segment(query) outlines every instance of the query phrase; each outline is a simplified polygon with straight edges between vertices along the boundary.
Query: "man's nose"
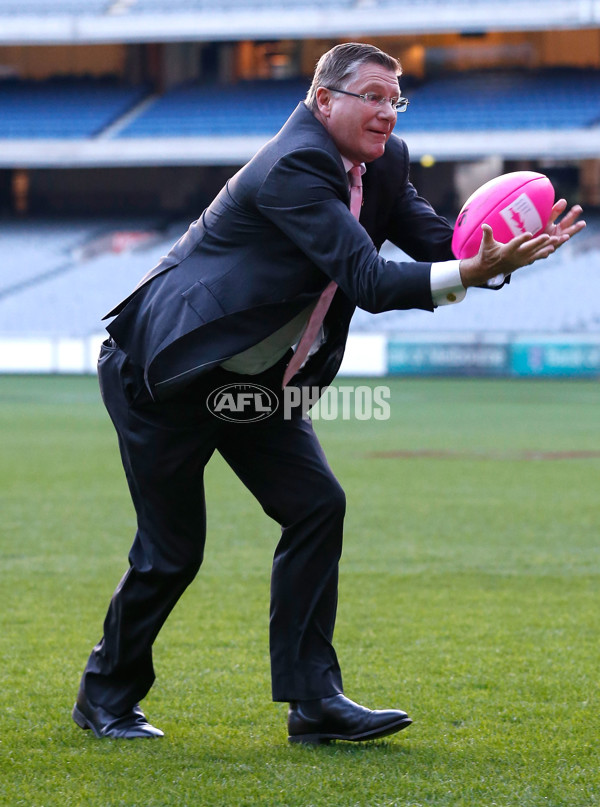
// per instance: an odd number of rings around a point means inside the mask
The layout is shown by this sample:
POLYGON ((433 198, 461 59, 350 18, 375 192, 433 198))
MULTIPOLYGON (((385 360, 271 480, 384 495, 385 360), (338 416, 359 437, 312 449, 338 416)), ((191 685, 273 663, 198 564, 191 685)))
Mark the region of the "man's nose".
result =
POLYGON ((386 101, 382 106, 378 108, 378 114, 377 116, 381 119, 387 120, 393 123, 397 120, 397 111, 392 105, 390 101, 386 101))

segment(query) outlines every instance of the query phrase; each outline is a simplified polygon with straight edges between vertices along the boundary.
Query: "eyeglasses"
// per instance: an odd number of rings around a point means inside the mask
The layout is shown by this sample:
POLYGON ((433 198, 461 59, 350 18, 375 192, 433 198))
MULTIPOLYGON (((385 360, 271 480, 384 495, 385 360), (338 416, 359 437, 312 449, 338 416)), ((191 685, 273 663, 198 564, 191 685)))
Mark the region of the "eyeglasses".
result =
POLYGON ((386 103, 390 103, 393 109, 399 113, 405 112, 409 104, 409 100, 403 97, 395 98, 390 98, 373 92, 369 92, 364 94, 358 94, 335 88, 329 87, 325 87, 325 89, 358 98, 364 103, 373 108, 380 108, 384 107, 386 103))

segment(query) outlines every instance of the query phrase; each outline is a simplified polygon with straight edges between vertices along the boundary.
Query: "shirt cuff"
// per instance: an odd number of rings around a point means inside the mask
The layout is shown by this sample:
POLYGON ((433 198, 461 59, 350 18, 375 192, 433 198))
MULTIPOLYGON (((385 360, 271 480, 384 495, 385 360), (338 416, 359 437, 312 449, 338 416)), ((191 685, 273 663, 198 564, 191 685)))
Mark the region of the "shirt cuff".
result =
POLYGON ((432 296, 434 307, 452 304, 462 301, 466 295, 466 290, 462 284, 460 274, 460 260, 451 260, 449 261, 432 263, 430 279, 432 296))

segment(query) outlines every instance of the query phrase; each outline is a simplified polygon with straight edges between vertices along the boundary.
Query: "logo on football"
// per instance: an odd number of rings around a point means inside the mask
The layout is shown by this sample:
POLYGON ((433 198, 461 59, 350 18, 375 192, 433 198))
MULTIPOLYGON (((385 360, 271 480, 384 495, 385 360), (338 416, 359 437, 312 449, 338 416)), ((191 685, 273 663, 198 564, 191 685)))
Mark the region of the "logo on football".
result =
POLYGON ((544 226, 537 209, 531 198, 526 193, 522 193, 512 202, 506 207, 500 211, 500 213, 514 236, 527 232, 534 234, 542 230, 544 226))

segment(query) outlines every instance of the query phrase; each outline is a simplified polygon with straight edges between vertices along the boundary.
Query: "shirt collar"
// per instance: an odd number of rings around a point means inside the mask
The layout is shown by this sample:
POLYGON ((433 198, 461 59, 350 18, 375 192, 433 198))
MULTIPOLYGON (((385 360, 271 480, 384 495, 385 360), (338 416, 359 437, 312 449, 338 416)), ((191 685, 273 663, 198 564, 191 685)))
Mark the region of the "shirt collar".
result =
MULTIPOLYGON (((342 161, 347 174, 355 165, 354 163, 342 155, 341 154, 342 161)), ((360 163, 361 173, 361 177, 366 171, 366 167, 365 163, 360 163)))

